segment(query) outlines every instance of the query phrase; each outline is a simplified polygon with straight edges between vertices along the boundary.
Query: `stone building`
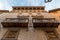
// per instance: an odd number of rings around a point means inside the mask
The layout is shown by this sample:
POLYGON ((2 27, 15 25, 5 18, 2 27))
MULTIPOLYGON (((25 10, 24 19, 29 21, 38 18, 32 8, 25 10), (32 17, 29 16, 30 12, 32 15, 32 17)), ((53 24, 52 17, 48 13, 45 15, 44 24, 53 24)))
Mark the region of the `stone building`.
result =
POLYGON ((60 8, 55 9, 49 11, 49 12, 52 16, 56 18, 56 20, 60 21, 60 8))
POLYGON ((1 40, 8 40, 9 39, 9 40, 59 40, 60 39, 60 30, 58 30, 58 27, 60 29, 59 27, 59 24, 60 22, 58 22, 58 20, 56 20, 58 17, 55 17, 55 13, 58 16, 57 14, 58 14, 58 12, 56 13, 56 11, 54 11, 52 12, 52 11, 47 12, 45 9, 45 6, 14 6, 12 7, 12 11, 10 12, 7 11, 8 13, 5 13, 5 11, 3 11, 4 13, 0 15, 0 38, 1 40), (21 27, 25 27, 25 28, 21 28, 21 27), (5 28, 5 27, 7 27, 5 28), (37 27, 35 28, 35 27, 37 27), (26 19, 25 19, 26 18, 26 19), (56 19, 55 18, 56 18, 56 19), (35 23, 35 24, 34 24, 35 23))
POLYGON ((14 9, 12 10, 13 12, 24 13, 34 13, 43 12, 47 12, 45 10, 45 6, 13 6, 12 8, 14 9))
POLYGON ((0 13, 9 13, 9 10, 0 10, 0 13))

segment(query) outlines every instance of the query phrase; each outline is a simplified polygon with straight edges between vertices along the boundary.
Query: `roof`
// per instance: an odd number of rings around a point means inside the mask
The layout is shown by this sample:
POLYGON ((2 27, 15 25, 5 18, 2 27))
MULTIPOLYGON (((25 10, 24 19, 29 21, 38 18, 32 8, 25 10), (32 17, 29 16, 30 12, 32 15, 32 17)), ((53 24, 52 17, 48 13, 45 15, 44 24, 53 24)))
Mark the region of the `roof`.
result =
POLYGON ((9 12, 9 10, 0 10, 0 12, 9 12))
POLYGON ((43 7, 44 8, 46 6, 12 6, 13 8, 18 7, 43 7))
POLYGON ((44 10, 45 8, 45 6, 12 6, 13 10, 21 10, 19 9, 24 10, 40 10, 40 9, 44 10))
POLYGON ((58 11, 60 10, 60 8, 56 8, 58 9, 49 10, 49 12, 53 12, 58 11))

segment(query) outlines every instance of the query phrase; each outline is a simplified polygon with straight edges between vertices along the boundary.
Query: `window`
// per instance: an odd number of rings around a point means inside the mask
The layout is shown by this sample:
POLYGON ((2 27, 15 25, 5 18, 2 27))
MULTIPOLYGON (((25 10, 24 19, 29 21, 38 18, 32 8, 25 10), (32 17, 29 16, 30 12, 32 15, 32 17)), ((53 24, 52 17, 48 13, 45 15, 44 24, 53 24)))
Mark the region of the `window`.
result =
POLYGON ((20 10, 20 8, 17 9, 20 10))
POLYGON ((21 9, 24 10, 24 8, 21 9))
POLYGON ((33 8, 34 11, 36 8, 33 8))
POLYGON ((32 8, 28 8, 31 10, 32 10, 32 8))
POLYGON ((24 8, 27 10, 28 10, 28 8, 24 8))
POLYGON ((37 8, 37 10, 40 10, 40 8, 37 8))
POLYGON ((41 9, 42 10, 44 10, 43 6, 41 9))
POLYGON ((17 8, 12 8, 15 10, 17 8))

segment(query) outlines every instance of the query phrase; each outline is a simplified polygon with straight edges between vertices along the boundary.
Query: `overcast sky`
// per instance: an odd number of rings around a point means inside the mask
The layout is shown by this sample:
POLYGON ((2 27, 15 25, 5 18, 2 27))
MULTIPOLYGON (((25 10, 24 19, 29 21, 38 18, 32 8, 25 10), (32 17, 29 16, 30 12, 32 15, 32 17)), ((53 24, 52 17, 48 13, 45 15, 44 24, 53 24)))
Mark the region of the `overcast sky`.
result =
POLYGON ((52 0, 51 2, 47 3, 44 2, 44 0, 0 0, 0 10, 12 10, 12 6, 45 6, 45 10, 51 10, 56 8, 60 8, 60 0, 52 0))

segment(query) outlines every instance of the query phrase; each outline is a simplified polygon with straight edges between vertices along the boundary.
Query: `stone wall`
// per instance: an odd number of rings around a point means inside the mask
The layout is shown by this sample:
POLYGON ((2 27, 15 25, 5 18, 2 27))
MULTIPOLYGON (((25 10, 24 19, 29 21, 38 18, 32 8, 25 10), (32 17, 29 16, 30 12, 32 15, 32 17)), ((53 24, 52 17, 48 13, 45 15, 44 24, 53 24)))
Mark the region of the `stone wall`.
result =
POLYGON ((7 18, 16 18, 17 16, 17 14, 15 13, 4 13, 0 15, 0 28, 2 26, 1 23, 1 22, 7 18))
MULTIPOLYGON (((59 23, 60 21, 60 11, 56 11, 48 13, 51 14, 59 23)), ((56 30, 58 33, 59 38, 60 37, 60 24, 56 30)))

